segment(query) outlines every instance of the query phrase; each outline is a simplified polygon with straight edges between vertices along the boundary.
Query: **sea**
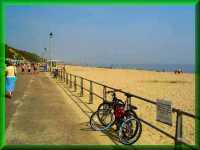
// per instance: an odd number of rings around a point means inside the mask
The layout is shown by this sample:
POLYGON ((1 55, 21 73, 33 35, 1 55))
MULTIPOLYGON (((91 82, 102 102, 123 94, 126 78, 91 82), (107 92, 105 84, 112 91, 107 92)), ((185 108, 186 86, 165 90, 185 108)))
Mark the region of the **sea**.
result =
POLYGON ((193 64, 113 64, 107 65, 103 64, 87 65, 86 63, 86 66, 100 67, 105 68, 103 67, 108 68, 112 68, 129 69, 146 70, 152 71, 163 72, 173 72, 178 69, 182 69, 183 72, 188 73, 195 73, 195 65, 193 64))

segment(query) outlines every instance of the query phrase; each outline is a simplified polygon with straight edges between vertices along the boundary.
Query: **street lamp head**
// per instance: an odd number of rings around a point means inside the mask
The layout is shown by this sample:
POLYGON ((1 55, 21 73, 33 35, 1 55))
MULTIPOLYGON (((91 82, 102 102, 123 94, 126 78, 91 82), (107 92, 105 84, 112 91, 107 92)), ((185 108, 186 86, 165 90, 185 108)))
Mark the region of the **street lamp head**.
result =
POLYGON ((51 39, 53 37, 53 33, 51 31, 49 35, 50 37, 51 39))

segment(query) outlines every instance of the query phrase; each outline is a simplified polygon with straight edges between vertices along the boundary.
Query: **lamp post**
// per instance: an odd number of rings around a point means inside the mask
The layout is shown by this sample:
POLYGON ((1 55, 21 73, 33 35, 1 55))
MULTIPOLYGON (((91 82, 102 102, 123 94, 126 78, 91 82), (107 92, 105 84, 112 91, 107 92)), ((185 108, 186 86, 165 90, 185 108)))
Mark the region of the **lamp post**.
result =
POLYGON ((50 58, 50 73, 52 70, 52 43, 53 33, 51 31, 49 34, 49 44, 50 58))
POLYGON ((44 62, 46 62, 46 56, 47 48, 44 48, 44 62))

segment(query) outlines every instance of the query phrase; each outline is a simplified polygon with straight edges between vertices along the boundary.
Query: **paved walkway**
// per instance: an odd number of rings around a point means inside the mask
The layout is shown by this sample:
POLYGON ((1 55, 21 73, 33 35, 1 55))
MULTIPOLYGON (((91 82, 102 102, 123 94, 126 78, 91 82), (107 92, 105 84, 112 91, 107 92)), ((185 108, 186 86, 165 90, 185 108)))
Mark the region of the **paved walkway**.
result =
POLYGON ((70 96, 66 94, 62 88, 46 73, 41 73, 37 74, 19 74, 17 78, 17 83, 15 92, 14 96, 11 100, 7 99, 7 120, 6 118, 7 126, 6 134, 7 136, 7 143, 10 144, 114 144, 112 140, 101 132, 92 131, 88 125, 88 118, 74 102, 70 96))

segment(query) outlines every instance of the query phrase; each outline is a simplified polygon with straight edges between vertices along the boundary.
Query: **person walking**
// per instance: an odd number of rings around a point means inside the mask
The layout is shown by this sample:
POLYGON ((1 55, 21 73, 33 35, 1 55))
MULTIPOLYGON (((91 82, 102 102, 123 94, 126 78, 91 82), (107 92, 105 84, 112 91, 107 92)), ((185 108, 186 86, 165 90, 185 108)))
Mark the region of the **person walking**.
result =
POLYGON ((37 73, 37 68, 36 64, 33 64, 34 75, 35 74, 37 73))
POLYGON ((6 69, 6 95, 11 98, 13 95, 14 90, 15 86, 16 78, 17 70, 15 66, 10 62, 8 62, 6 69))
POLYGON ((27 69, 28 69, 28 73, 31 73, 31 64, 28 64, 27 69))
POLYGON ((25 64, 21 64, 21 72, 24 73, 25 71, 25 64))

